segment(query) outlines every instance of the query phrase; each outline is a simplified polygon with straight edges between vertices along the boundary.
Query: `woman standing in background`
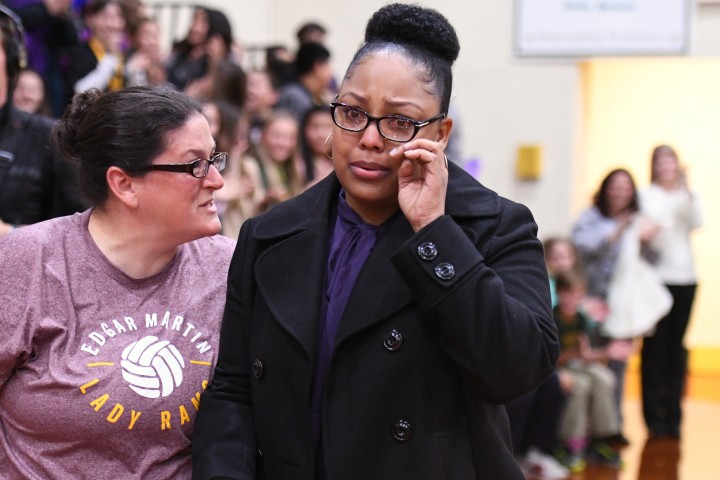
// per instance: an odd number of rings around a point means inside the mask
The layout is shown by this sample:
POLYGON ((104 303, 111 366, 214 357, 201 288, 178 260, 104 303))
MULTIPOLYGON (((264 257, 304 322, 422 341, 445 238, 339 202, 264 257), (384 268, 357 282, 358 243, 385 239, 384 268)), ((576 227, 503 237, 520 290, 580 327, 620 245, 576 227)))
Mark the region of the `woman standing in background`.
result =
POLYGON ((650 436, 680 438, 681 404, 687 368, 687 351, 682 342, 689 322, 696 290, 697 282, 690 236, 691 232, 702 224, 701 206, 698 196, 688 188, 685 172, 679 162, 676 152, 670 146, 662 145, 654 149, 651 162, 651 184, 641 195, 641 208, 643 215, 659 225, 659 233, 649 245, 658 256, 654 266, 673 297, 673 308, 657 325, 653 335, 644 338, 641 363, 643 412, 650 436))
MULTIPOLYGON (((579 254, 587 276, 587 297, 596 303, 605 305, 612 278, 620 252, 623 237, 639 211, 639 201, 635 183, 629 171, 622 169, 615 169, 606 175, 594 197, 593 206, 582 212, 572 231, 572 238, 579 254)), ((615 403, 621 421, 621 405, 627 361, 633 350, 632 339, 603 339, 607 342, 606 351, 608 358, 608 365, 614 372, 617 380, 615 403)), ((652 228, 640 232, 640 241, 647 241, 654 233, 652 228)), ((616 439, 621 444, 627 444, 627 439, 620 433, 616 439)), ((604 310, 598 307, 596 313, 604 310)), ((601 322, 605 318, 595 318, 601 322)), ((607 315, 607 307, 605 311, 602 316, 607 315)), ((622 430, 622 420, 619 426, 622 430)))

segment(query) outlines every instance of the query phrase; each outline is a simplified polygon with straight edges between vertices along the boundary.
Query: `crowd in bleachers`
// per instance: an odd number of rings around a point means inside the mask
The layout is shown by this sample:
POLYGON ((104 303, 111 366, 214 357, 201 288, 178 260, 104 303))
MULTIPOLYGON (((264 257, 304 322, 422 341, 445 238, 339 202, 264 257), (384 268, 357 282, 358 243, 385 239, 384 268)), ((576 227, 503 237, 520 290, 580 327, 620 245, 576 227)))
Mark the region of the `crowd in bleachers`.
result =
MULTIPOLYGON (((300 26, 297 32, 298 46, 273 45, 265 49, 265 61, 262 67, 245 68, 244 49, 237 41, 228 17, 218 9, 195 6, 187 33, 173 44, 170 52, 163 51, 160 27, 151 10, 139 0, 9 0, 3 3, 19 16, 23 24, 27 62, 15 80, 12 101, 16 108, 29 112, 59 118, 74 95, 92 88, 102 91, 112 91, 135 85, 171 85, 202 102, 217 144, 217 151, 228 151, 228 167, 223 173, 226 185, 218 195, 224 234, 235 238, 243 221, 302 191, 330 172, 333 166, 322 149, 332 127, 329 104, 335 92, 336 84, 330 66, 330 52, 324 45, 325 28, 313 22, 300 26)), ((13 220, 13 225, 26 222, 13 220)))

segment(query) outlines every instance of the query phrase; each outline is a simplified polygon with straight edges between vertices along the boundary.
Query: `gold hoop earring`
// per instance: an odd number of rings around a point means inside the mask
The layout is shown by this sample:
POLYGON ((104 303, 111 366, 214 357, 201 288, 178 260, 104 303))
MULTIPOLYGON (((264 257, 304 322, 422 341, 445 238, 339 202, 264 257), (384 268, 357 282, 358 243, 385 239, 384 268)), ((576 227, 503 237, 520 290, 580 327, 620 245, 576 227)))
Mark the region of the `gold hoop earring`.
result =
POLYGON ((326 139, 324 143, 324 153, 327 158, 331 160, 333 160, 332 153, 332 144, 331 140, 333 135, 332 132, 326 139), (328 143, 330 143, 330 147, 328 152, 328 143))

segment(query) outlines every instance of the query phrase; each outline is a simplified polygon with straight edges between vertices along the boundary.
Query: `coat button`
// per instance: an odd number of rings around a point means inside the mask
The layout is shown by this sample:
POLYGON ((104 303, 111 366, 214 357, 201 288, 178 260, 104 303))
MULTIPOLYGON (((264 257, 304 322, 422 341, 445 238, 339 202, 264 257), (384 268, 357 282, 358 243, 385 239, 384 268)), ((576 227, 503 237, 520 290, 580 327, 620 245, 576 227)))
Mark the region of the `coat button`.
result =
POLYGON ((429 261, 435 259, 438 253, 437 249, 434 243, 430 242, 422 242, 418 247, 417 251, 419 256, 422 260, 429 261))
POLYGON ((405 420, 399 420, 393 427, 392 432, 393 436, 397 441, 402 442, 408 441, 412 436, 412 427, 410 423, 405 420))
POLYGON ((383 342, 384 346, 387 350, 392 351, 397 351, 402 346, 403 340, 401 333, 394 329, 385 335, 383 342))
POLYGON ((443 280, 451 280, 455 275, 455 270, 453 265, 449 263, 444 262, 437 265, 434 270, 437 277, 443 280))
POLYGON ((253 362, 253 376, 258 380, 262 378, 264 374, 264 367, 262 361, 259 359, 255 358, 253 362))

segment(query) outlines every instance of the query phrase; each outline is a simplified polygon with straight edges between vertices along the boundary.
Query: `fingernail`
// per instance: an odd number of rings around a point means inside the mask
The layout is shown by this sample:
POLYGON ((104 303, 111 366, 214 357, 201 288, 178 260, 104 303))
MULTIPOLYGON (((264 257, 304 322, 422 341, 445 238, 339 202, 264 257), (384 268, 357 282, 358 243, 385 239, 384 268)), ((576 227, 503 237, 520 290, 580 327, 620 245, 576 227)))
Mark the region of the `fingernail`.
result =
POLYGON ((400 147, 395 147, 397 148, 393 148, 389 153, 391 155, 395 155, 400 151, 400 147))

